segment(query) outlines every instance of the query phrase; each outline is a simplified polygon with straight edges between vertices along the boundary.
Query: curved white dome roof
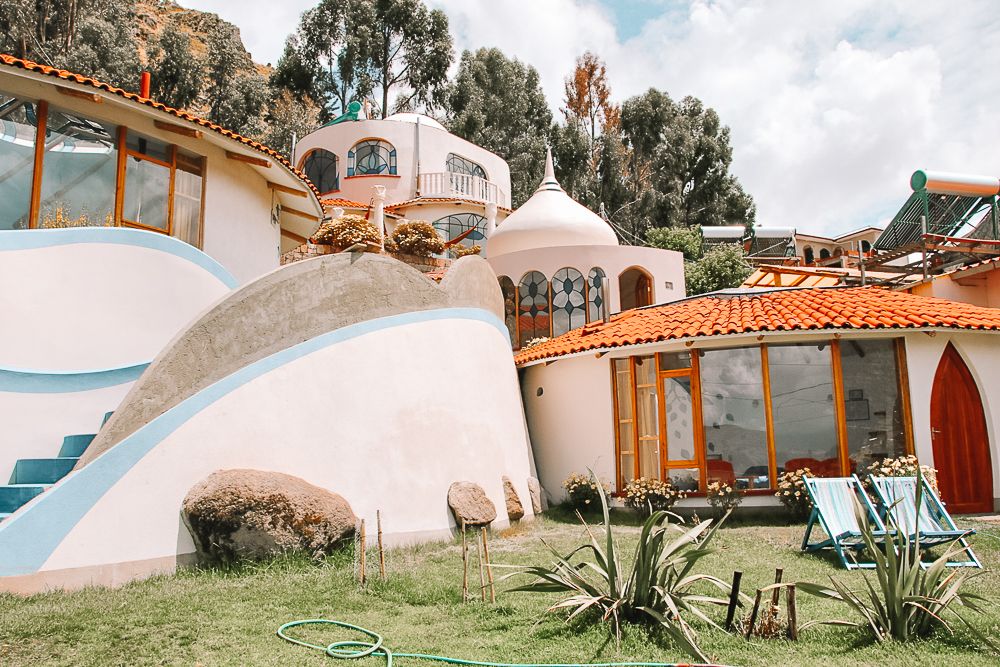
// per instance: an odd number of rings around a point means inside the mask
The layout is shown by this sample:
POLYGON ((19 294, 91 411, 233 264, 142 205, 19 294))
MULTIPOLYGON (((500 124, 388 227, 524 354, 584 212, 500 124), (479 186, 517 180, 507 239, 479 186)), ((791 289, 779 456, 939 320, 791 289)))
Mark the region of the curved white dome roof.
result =
POLYGON ((415 124, 419 121, 421 125, 432 127, 447 131, 445 127, 439 122, 433 118, 424 114, 401 112, 388 116, 385 120, 400 122, 407 122, 415 124))
POLYGON ((542 182, 531 198, 505 219, 487 239, 486 253, 489 258, 514 252, 545 247, 558 247, 580 245, 619 245, 617 237, 610 225, 597 215, 568 196, 555 179, 550 150, 546 158, 545 175, 542 182))

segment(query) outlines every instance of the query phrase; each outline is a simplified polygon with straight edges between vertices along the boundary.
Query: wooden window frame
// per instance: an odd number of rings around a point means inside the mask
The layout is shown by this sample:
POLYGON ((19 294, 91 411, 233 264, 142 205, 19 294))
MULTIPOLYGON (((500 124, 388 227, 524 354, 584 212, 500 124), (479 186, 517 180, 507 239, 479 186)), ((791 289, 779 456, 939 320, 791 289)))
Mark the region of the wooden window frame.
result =
POLYGON ((666 481, 669 477, 669 471, 677 469, 697 469, 699 473, 699 488, 704 489, 707 482, 707 472, 705 461, 704 427, 702 421, 700 374, 699 358, 696 350, 687 350, 690 356, 691 365, 687 369, 660 370, 658 362, 659 353, 653 353, 657 360, 657 383, 660 436, 661 468, 660 479, 666 481), (689 377, 691 389, 691 412, 694 458, 689 460, 668 460, 669 436, 666 421, 666 399, 662 380, 676 377, 689 377))

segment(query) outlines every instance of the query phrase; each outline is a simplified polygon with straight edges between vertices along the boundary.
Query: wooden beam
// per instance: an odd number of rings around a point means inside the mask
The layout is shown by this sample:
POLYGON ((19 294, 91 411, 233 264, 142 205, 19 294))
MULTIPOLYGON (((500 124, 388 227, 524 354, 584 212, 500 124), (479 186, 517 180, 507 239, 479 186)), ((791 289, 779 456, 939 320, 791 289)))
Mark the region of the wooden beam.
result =
POLYGON ((179 125, 158 120, 154 120, 154 125, 156 128, 181 135, 200 139, 202 136, 202 131, 197 128, 179 125))
POLYGON ((308 196, 304 190, 283 185, 269 181, 266 182, 269 188, 275 191, 284 193, 299 197, 303 197, 304 198, 308 196))
POLYGON ((288 207, 283 206, 281 209, 282 213, 286 213, 316 222, 320 221, 319 217, 309 213, 296 209, 288 207))
POLYGON ((304 244, 308 242, 307 238, 295 233, 285 229, 280 230, 281 235, 299 243, 304 244))
POLYGON ((100 103, 104 100, 98 93, 80 90, 62 86, 55 86, 57 92, 63 95, 87 100, 96 103, 100 103))
POLYGON ((230 151, 226 151, 226 157, 229 159, 266 168, 270 168, 271 162, 266 159, 234 152, 230 151))

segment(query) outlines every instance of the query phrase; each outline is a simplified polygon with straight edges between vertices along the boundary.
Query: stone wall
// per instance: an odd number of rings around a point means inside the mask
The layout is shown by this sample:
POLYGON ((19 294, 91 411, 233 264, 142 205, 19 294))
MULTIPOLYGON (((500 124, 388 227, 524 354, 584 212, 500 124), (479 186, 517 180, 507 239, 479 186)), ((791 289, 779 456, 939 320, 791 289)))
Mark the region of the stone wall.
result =
MULTIPOLYGON (((399 253, 384 253, 415 268, 422 273, 437 273, 445 271, 453 263, 452 259, 428 257, 399 253)), ((327 254, 335 254, 331 246, 303 244, 298 247, 282 255, 279 262, 284 265, 327 254)))

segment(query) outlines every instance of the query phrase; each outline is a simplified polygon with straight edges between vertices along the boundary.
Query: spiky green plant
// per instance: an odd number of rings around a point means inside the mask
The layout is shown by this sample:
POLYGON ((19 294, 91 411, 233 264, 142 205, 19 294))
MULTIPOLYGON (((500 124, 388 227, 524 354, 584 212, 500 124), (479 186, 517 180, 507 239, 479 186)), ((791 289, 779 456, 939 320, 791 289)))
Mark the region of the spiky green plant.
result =
MULTIPOLYGON (((904 641, 927 636, 940 627, 953 631, 945 616, 952 615, 969 628, 971 632, 994 651, 999 651, 1000 647, 980 632, 956 608, 966 608, 975 613, 984 613, 979 603, 986 601, 980 595, 961 591, 963 584, 980 573, 970 575, 947 567, 948 561, 966 549, 957 539, 948 544, 943 554, 926 567, 922 564, 919 528, 897 527, 882 540, 877 538, 865 512, 855 499, 855 509, 867 551, 873 555, 875 583, 866 573, 862 574, 865 587, 861 592, 850 590, 845 584, 830 576, 832 587, 804 582, 795 583, 798 589, 808 594, 844 602, 863 619, 862 623, 835 621, 830 623, 868 626, 879 642, 891 640, 904 641)), ((918 472, 915 516, 919 516, 919 509, 923 494, 922 478, 918 472)))
POLYGON ((700 607, 704 605, 727 605, 730 585, 713 576, 692 572, 698 561, 713 552, 708 546, 722 521, 714 525, 712 520, 703 521, 692 527, 685 527, 670 522, 670 514, 663 511, 653 512, 644 523, 628 568, 623 568, 619 557, 621 549, 611 528, 607 499, 603 489, 600 495, 604 526, 603 544, 580 515, 591 540, 564 556, 547 544, 556 559, 552 565, 520 567, 502 579, 527 575, 535 579, 511 590, 532 593, 558 593, 565 596, 548 608, 546 612, 569 612, 567 621, 595 611, 594 617, 611 624, 616 637, 620 638, 622 622, 646 622, 661 626, 675 642, 693 657, 702 662, 710 661, 698 645, 696 634, 685 617, 690 615, 718 628, 700 607), (713 597, 702 592, 707 587, 714 587, 724 592, 727 597, 713 597))

